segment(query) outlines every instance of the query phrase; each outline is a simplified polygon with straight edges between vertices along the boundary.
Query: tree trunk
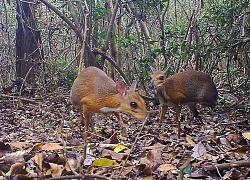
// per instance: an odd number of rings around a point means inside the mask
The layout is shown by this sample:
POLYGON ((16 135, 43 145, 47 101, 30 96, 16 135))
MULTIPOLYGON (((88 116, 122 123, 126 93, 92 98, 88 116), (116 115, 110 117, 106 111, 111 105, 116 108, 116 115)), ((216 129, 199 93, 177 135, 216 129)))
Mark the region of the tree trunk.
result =
POLYGON ((31 0, 23 1, 17 0, 17 19, 18 25, 16 33, 16 67, 17 77, 21 77, 25 79, 28 83, 34 83, 35 77, 36 74, 39 73, 38 68, 41 63, 41 61, 40 61, 43 57, 42 44, 41 39, 40 32, 37 28, 37 24, 35 16, 36 5, 35 1, 31 0))

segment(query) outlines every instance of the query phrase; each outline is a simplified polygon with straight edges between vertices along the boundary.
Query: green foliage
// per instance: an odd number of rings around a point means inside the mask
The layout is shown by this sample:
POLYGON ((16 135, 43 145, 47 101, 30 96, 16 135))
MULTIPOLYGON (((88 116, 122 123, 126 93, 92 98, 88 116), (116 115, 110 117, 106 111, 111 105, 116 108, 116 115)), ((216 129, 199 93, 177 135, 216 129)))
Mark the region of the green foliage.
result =
POLYGON ((107 35, 107 31, 102 31, 102 32, 94 34, 93 37, 96 38, 101 38, 105 39, 107 35))
POLYGON ((110 9, 107 9, 101 6, 102 5, 98 3, 96 4, 95 4, 94 8, 93 12, 94 10, 94 16, 93 16, 96 21, 101 19, 105 16, 110 12, 110 9))
POLYGON ((65 60, 60 60, 60 63, 62 66, 64 68, 68 66, 69 62, 65 60))
POLYGON ((60 69, 60 70, 57 75, 58 76, 58 80, 57 84, 58 86, 69 85, 73 84, 73 83, 76 78, 78 74, 78 73, 75 69, 74 71, 70 70, 63 70, 68 68, 65 67, 68 67, 69 63, 69 62, 65 60, 59 60, 60 64, 56 64, 55 62, 55 66, 59 69, 60 69))
POLYGON ((234 1, 232 0, 228 1, 222 0, 212 0, 208 5, 206 10, 202 19, 206 21, 208 23, 210 23, 210 29, 213 34, 216 33, 217 35, 216 37, 222 39, 220 40, 227 39, 228 39, 229 42, 225 44, 225 41, 221 41, 221 46, 225 46, 226 47, 230 46, 231 43, 235 43, 237 39, 241 36, 240 31, 240 26, 237 22, 240 14, 246 10, 250 4, 246 1, 238 0, 234 1))
POLYGON ((139 48, 139 44, 140 44, 139 40, 134 37, 133 35, 128 35, 130 36, 123 37, 119 37, 117 40, 121 48, 124 49, 130 48, 134 50, 133 51, 137 50, 139 48))

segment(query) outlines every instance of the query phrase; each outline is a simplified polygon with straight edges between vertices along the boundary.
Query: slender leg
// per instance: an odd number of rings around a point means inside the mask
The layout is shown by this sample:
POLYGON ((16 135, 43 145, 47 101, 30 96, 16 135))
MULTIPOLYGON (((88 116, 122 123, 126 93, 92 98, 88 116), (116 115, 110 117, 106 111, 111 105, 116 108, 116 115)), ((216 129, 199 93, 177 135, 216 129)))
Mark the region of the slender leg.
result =
POLYGON ((162 122, 165 117, 165 114, 168 108, 168 106, 164 105, 161 106, 160 120, 159 121, 161 127, 162 122))
POLYGON ((198 117, 198 112, 196 108, 196 103, 188 103, 188 107, 192 113, 193 117, 192 115, 192 119, 193 121, 194 117, 198 117))
POLYGON ((89 122, 90 118, 89 120, 90 116, 91 118, 90 113, 86 108, 82 111, 84 111, 85 121, 85 132, 89 131, 88 130, 89 124, 89 122))
POLYGON ((118 112, 116 112, 114 113, 118 120, 121 126, 121 136, 126 137, 128 137, 127 131, 125 126, 121 117, 121 114, 118 112))
POLYGON ((95 114, 96 113, 90 112, 89 115, 89 120, 91 127, 92 132, 95 133, 94 125, 94 121, 93 117, 95 114))
POLYGON ((89 116, 90 112, 85 108, 84 110, 83 108, 85 119, 85 124, 84 139, 84 147, 83 162, 86 158, 87 154, 87 142, 88 132, 89 120, 89 116))
POLYGON ((181 132, 180 123, 180 117, 182 105, 180 104, 178 104, 176 108, 176 119, 178 126, 178 138, 180 138, 180 130, 181 132))
POLYGON ((122 128, 124 127, 124 125, 123 121, 121 117, 121 114, 119 112, 115 112, 114 114, 117 118, 122 128))
POLYGON ((80 108, 80 118, 81 124, 83 127, 84 123, 83 112, 83 108, 80 108))

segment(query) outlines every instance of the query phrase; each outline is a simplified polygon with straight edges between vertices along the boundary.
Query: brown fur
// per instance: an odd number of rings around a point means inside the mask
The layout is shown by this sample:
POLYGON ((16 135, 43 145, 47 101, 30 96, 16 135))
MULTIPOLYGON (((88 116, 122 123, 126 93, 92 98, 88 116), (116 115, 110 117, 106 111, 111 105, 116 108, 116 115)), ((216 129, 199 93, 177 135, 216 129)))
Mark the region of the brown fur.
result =
POLYGON ((133 116, 139 119, 144 119, 147 114, 146 106, 144 101, 139 94, 135 92, 136 81, 132 85, 130 90, 126 90, 125 84, 121 82, 116 83, 110 78, 101 70, 95 67, 91 67, 85 68, 78 76, 75 80, 72 87, 70 95, 71 101, 73 105, 81 111, 81 120, 83 125, 83 120, 82 113, 83 111, 85 118, 85 130, 88 130, 89 121, 91 117, 90 118, 90 113, 101 113, 106 115, 110 114, 114 114, 118 118, 123 128, 123 122, 120 113, 121 111, 133 116), (136 108, 131 107, 131 102, 135 102, 138 107, 136 108), (119 87, 125 88, 125 91, 121 91, 119 87))
POLYGON ((152 82, 151 87, 155 87, 157 90, 157 95, 159 99, 161 106, 160 122, 161 124, 167 110, 168 106, 172 106, 176 107, 176 118, 178 122, 180 119, 180 113, 182 105, 187 104, 193 115, 193 117, 198 117, 198 112, 195 105, 198 103, 202 105, 211 107, 215 107, 217 102, 218 94, 217 90, 210 76, 206 73, 199 71, 186 71, 178 73, 174 75, 167 79, 166 76, 168 69, 164 71, 153 71, 152 77, 152 82))

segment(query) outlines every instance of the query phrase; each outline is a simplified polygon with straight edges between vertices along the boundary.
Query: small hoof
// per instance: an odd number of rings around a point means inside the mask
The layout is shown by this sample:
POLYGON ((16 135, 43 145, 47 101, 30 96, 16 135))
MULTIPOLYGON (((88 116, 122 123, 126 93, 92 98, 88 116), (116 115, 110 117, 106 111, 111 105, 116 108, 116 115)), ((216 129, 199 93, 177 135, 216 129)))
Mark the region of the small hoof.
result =
POLYGON ((124 137, 128 137, 127 131, 125 127, 124 126, 121 130, 121 136, 124 137))

